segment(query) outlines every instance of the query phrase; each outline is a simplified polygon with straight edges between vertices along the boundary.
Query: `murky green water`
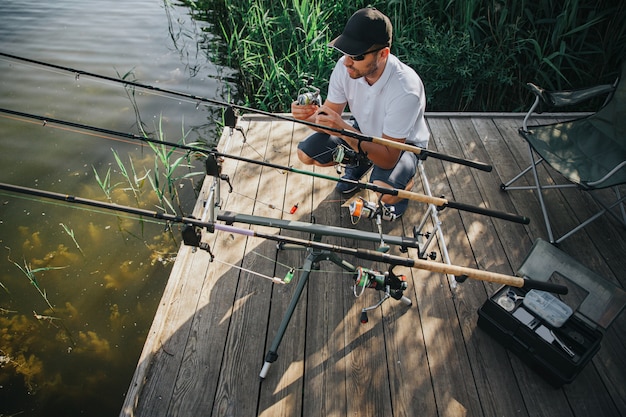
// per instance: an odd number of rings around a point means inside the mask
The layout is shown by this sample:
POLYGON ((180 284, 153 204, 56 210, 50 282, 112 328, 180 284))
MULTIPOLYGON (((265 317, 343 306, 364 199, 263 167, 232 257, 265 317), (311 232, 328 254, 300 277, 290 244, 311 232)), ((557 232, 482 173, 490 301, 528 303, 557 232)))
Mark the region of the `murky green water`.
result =
MULTIPOLYGON (((163 225, 79 207, 1 193, 0 204, 0 415, 49 416, 109 416, 118 414, 180 242, 179 229, 167 230, 163 225)), ((27 0, 3 0, 0 4, 0 51, 113 77, 127 74, 137 82, 222 100, 229 95, 228 71, 211 64, 204 47, 208 36, 207 23, 193 21, 184 7, 157 0, 57 0, 50 2, 27 0)), ((167 182, 163 175, 166 165, 155 163, 154 152, 147 146, 21 118, 0 114, 0 182, 106 201, 105 193, 95 178, 94 169, 102 180, 110 173, 111 201, 152 210, 164 205, 152 190, 157 177, 161 186, 167 182), (130 183, 125 179, 114 152, 128 172, 130 183)), ((0 58, 0 107, 124 132, 139 133, 139 122, 151 133, 161 130, 166 140, 176 142, 185 134, 188 141, 214 141, 217 133, 214 120, 221 118, 221 110, 139 91, 127 91, 123 86, 10 60, 0 58)), ((195 190, 200 177, 175 182, 180 205, 172 198, 174 208, 189 213, 195 200, 195 190)), ((174 177, 201 170, 201 162, 192 160, 192 167, 175 170, 174 177)), ((183 154, 174 152, 169 161, 174 161, 183 154)))

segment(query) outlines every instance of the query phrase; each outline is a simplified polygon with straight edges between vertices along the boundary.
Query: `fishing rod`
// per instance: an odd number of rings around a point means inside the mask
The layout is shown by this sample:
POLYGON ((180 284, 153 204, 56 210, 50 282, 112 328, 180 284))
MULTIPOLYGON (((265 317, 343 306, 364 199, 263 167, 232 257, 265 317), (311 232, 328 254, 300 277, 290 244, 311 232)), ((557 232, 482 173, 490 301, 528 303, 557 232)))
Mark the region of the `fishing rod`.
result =
POLYGON ((200 103, 206 103, 223 107, 262 115, 305 125, 313 128, 324 129, 340 135, 347 136, 362 141, 370 142, 414 153, 424 159, 430 157, 463 165, 483 171, 492 172, 492 166, 478 161, 474 161, 421 148, 416 146, 379 137, 370 136, 354 131, 328 127, 305 120, 296 119, 292 117, 235 104, 177 91, 112 77, 85 71, 6 53, 0 51, 0 56, 37 65, 74 73, 77 78, 82 75, 130 86, 173 96, 182 97, 200 103))
POLYGON ((183 239, 185 244, 195 246, 208 251, 212 258, 214 257, 208 244, 201 242, 200 235, 198 229, 205 229, 211 233, 217 230, 251 237, 255 237, 278 242, 282 244, 292 244, 309 248, 354 256, 360 259, 383 263, 395 266, 403 266, 456 276, 458 281, 462 282, 467 278, 485 281, 527 289, 536 289, 561 294, 566 294, 568 290, 565 286, 531 279, 486 271, 420 259, 409 258, 366 249, 345 247, 337 245, 274 234, 265 233, 249 229, 244 229, 229 225, 203 221, 195 218, 175 215, 87 199, 75 196, 36 189, 4 183, 0 183, 0 190, 46 198, 76 204, 95 207, 184 224, 188 226, 183 232, 183 239))
POLYGON ((391 195, 427 204, 432 204, 440 209, 449 208, 470 212, 522 224, 529 224, 531 220, 527 217, 471 205, 450 200, 443 197, 434 197, 410 191, 379 186, 375 184, 323 174, 281 165, 218 152, 214 149, 208 149, 190 145, 171 142, 130 133, 126 133, 38 115, 8 109, 0 108, 0 113, 38 120, 45 126, 56 124, 109 135, 116 136, 138 141, 158 144, 210 155, 206 160, 207 174, 213 176, 219 176, 216 158, 226 158, 271 168, 281 171, 295 173, 333 181, 352 184, 359 189, 368 190, 382 194, 391 195))

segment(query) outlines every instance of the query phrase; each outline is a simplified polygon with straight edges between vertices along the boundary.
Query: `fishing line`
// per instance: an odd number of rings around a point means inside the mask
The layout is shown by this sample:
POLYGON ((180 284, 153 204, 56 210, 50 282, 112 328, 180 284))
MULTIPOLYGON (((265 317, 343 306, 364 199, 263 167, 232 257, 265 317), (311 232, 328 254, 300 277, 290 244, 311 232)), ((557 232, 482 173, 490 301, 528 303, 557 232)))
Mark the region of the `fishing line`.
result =
POLYGON ((215 261, 228 266, 239 270, 245 272, 264 278, 269 280, 274 283, 281 284, 286 284, 286 282, 282 279, 277 277, 273 277, 256 272, 249 269, 244 268, 240 266, 229 263, 215 258, 214 261, 215 261))
MULTIPOLYGON (((128 144, 138 144, 132 141, 92 132, 73 128, 60 125, 53 121, 49 122, 44 120, 43 124, 39 121, 28 119, 24 117, 13 116, 5 114, 0 114, 0 117, 44 127, 50 127, 52 128, 79 134, 115 141, 128 144)), ((234 193, 238 195, 260 203, 265 205, 272 209, 278 210, 284 213, 293 214, 291 211, 281 209, 272 204, 264 202, 249 196, 233 191, 234 193)), ((176 148, 175 147, 174 152, 180 154, 184 154, 188 153, 176 148)), ((140 141, 139 146, 149 146, 149 145, 140 141)), ((258 155, 262 157, 260 153, 250 145, 249 145, 258 155)), ((285 173, 281 170, 277 170, 282 174, 285 173)))
MULTIPOLYGON (((48 127, 61 130, 79 134, 84 135, 90 136, 122 143, 134 145, 138 145, 143 147, 150 146, 145 143, 137 143, 130 140, 126 140, 121 138, 110 136, 105 135, 87 131, 83 130, 75 129, 56 124, 55 122, 49 122, 45 121, 42 123, 24 118, 17 117, 4 114, 0 114, 0 118, 1 117, 12 120, 31 124, 36 125, 42 127, 48 127)), ((174 152, 178 154, 185 154, 187 153, 175 148, 174 152)))
POLYGON ((77 205, 67 202, 61 202, 53 200, 44 199, 40 199, 23 194, 16 193, 15 194, 0 190, 0 195, 3 196, 39 203, 65 208, 70 208, 87 212, 92 213, 105 215, 109 217, 116 217, 131 220, 142 222, 146 222, 159 225, 171 224, 171 222, 158 220, 153 218, 133 215, 120 212, 115 213, 108 210, 100 210, 96 208, 85 206, 77 205))
POLYGON ((237 195, 259 203, 268 207, 271 209, 280 211, 284 213, 291 214, 290 211, 285 210, 278 207, 273 204, 264 202, 254 197, 251 197, 233 190, 232 193, 237 195))
MULTIPOLYGON (((60 76, 71 78, 78 82, 80 81, 80 75, 90 75, 93 79, 88 80, 97 84, 109 87, 113 84, 126 83, 131 83, 134 81, 129 81, 122 78, 115 78, 93 74, 68 68, 59 67, 41 62, 33 61, 31 62, 23 60, 19 57, 0 52, 0 59, 7 62, 36 70, 42 70, 60 76)), ((139 93, 178 101, 194 105, 197 110, 202 102, 184 97, 173 97, 172 94, 161 92, 157 89, 153 90, 148 89, 139 93)), ((133 70, 127 72, 131 73, 133 70)), ((154 81, 159 82, 159 80, 154 81)))
MULTIPOLYGON (((289 265, 280 262, 267 256, 253 250, 249 253, 252 253, 264 259, 274 263, 277 265, 296 272, 301 272, 305 270, 302 268, 295 268, 289 265)), ((316 269, 310 272, 322 273, 331 274, 329 273, 337 274, 350 275, 351 277, 354 273, 341 270, 332 270, 316 269)))
MULTIPOLYGON (((55 200, 44 199, 40 199, 24 194, 12 193, 0 190, 0 196, 15 198, 22 200, 44 204, 64 208, 69 208, 86 212, 100 214, 110 217, 124 218, 124 219, 147 222, 158 225, 171 224, 169 221, 164 221, 148 217, 137 216, 126 214, 122 212, 113 212, 110 210, 101 210, 86 206, 78 205, 67 202, 59 202, 55 200)), ((231 267, 262 277, 279 284, 286 284, 287 282, 280 278, 267 276, 245 268, 225 262, 215 258, 216 261, 231 267)), ((301 272, 302 268, 295 268, 270 258, 265 255, 253 250, 250 253, 272 262, 291 271, 301 272)), ((337 271, 329 271, 316 270, 316 272, 325 273, 334 273, 337 271)), ((341 271, 342 274, 348 274, 348 273, 341 271)))

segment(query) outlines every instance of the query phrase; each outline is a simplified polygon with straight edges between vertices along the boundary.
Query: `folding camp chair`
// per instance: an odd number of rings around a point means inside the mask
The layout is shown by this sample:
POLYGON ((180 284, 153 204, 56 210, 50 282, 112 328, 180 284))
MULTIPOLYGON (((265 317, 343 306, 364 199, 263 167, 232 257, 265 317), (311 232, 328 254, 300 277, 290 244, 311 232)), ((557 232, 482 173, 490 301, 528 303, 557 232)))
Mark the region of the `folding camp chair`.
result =
POLYGON ((549 242, 558 243, 584 227, 605 213, 609 213, 626 227, 625 196, 621 195, 618 186, 626 183, 626 64, 622 64, 621 75, 615 83, 610 85, 602 85, 580 90, 550 92, 532 84, 528 84, 536 97, 519 130, 520 135, 528 142, 531 161, 531 165, 505 184, 500 185, 502 190, 536 190, 548 233, 549 242), (600 206, 599 211, 557 239, 554 237, 543 195, 544 189, 576 187, 588 193, 600 206), (601 95, 606 95, 606 99, 600 110, 586 117, 570 121, 546 125, 528 126, 529 119, 535 112, 541 102, 554 107, 574 104, 601 95), (566 184, 547 185, 541 182, 537 167, 542 161, 546 163, 568 180, 566 184), (533 173, 534 185, 526 186, 513 186, 511 185, 530 171, 533 173), (614 200, 611 192, 611 202, 605 203, 592 191, 611 188, 615 195, 614 200))

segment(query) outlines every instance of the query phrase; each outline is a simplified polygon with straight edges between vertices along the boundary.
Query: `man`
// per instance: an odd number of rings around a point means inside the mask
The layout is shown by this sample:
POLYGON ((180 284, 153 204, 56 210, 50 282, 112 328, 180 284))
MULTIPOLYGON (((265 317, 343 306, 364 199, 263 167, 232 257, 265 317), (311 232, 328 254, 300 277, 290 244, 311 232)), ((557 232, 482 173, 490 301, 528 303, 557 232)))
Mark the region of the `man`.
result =
MULTIPOLYGON (((422 82, 418 75, 390 52, 392 40, 392 26, 389 18, 376 9, 369 7, 356 11, 348 21, 342 34, 328 44, 343 54, 331 74, 327 98, 323 105, 291 103, 293 117, 336 129, 357 131, 372 136, 426 148, 430 135, 424 119, 425 103, 425 94, 422 82), (356 122, 352 125, 346 122, 341 116, 347 105, 356 122)), ((321 166, 334 166, 333 151, 342 145, 359 154, 358 163, 346 167, 343 179, 360 180, 373 165, 370 182, 383 187, 411 190, 418 160, 415 154, 371 142, 360 142, 356 139, 315 128, 315 132, 298 145, 298 157, 305 164, 321 166)), ((407 208, 408 200, 390 195, 383 195, 382 202, 399 217, 407 208)), ((353 192, 357 187, 347 182, 337 182, 338 191, 345 194, 353 192)))

